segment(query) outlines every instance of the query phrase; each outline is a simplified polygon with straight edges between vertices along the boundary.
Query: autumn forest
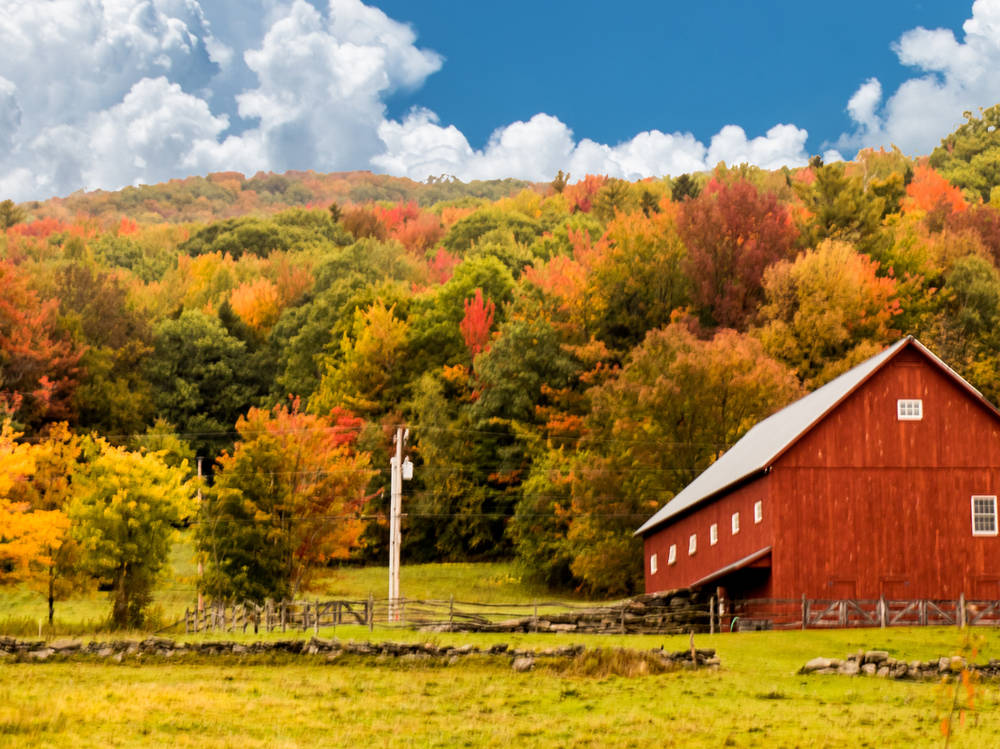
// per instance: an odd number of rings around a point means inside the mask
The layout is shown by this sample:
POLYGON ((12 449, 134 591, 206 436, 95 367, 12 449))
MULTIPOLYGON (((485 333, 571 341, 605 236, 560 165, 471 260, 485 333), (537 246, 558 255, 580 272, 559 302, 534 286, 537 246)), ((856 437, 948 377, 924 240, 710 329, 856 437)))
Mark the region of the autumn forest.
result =
POLYGON ((548 184, 506 180, 463 183, 444 175, 422 183, 367 173, 210 174, 171 182, 0 207, 0 584, 29 583, 53 601, 75 589, 99 584, 110 592, 115 623, 139 624, 176 529, 188 529, 204 562, 204 593, 229 600, 292 596, 306 589, 315 570, 339 560, 385 564, 388 543, 389 463, 396 426, 407 426, 415 477, 404 486, 403 557, 409 561, 516 559, 526 574, 553 587, 604 595, 633 593, 641 585, 641 544, 631 533, 756 422, 907 334, 915 335, 995 403, 1000 396, 1000 105, 973 115, 928 156, 909 158, 896 149, 862 150, 853 161, 776 170, 720 165, 712 172, 637 181, 560 173, 548 184))

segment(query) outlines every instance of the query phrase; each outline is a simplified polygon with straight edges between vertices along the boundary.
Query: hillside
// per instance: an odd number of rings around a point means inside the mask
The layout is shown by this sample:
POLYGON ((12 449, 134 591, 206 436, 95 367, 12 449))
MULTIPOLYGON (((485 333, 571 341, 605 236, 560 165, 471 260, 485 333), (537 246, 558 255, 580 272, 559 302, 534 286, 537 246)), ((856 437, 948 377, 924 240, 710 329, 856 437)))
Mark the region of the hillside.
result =
MULTIPOLYGON (((0 511, 25 543, 0 547, 0 575, 37 584, 96 529, 101 514, 88 511, 114 484, 150 475, 174 493, 149 504, 173 503, 169 513, 148 523, 189 525, 206 556, 208 593, 259 598, 295 593, 330 559, 385 559, 388 464, 396 425, 407 426, 415 477, 405 485, 405 552, 410 562, 515 559, 527 580, 607 596, 635 591, 641 576, 640 550, 632 531, 760 419, 899 338, 912 333, 994 401, 1000 394, 1000 218, 997 181, 986 157, 1000 144, 996 107, 967 122, 928 157, 910 159, 897 150, 861 151, 854 161, 771 171, 746 166, 633 182, 591 175, 539 185, 513 181, 420 183, 366 174, 211 175, 159 185, 5 207, 0 267, 0 405, 3 411, 0 511), (208 480, 195 503, 196 455, 208 480)), ((91 574, 110 586, 109 573, 93 566, 91 574)))
POLYGON ((324 174, 291 171, 281 174, 260 172, 249 178, 238 172, 221 172, 153 185, 142 185, 115 191, 78 192, 69 196, 24 204, 30 218, 70 220, 80 215, 106 222, 124 217, 141 222, 205 222, 242 216, 272 214, 291 207, 326 207, 333 202, 344 204, 377 201, 415 203, 421 206, 470 198, 493 201, 531 186, 528 182, 514 179, 461 182, 445 175, 425 183, 368 172, 351 172, 324 174))

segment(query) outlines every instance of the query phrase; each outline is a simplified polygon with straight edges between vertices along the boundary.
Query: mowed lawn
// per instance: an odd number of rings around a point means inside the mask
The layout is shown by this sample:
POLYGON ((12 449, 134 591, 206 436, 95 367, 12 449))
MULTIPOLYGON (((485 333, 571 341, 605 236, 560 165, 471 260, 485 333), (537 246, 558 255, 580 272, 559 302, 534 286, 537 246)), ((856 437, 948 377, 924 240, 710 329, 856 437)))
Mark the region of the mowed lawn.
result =
MULTIPOLYGON (((796 670, 813 655, 842 656, 859 649, 885 648, 897 658, 924 659, 959 652, 969 645, 970 633, 946 628, 909 629, 751 633, 696 636, 696 646, 717 648, 723 662, 720 671, 678 672, 652 676, 566 675, 544 667, 529 673, 513 673, 505 659, 474 659, 451 665, 420 665, 384 660, 320 663, 289 659, 281 663, 212 662, 123 664, 75 663, 0 664, 0 744, 15 746, 167 746, 293 747, 346 745, 373 746, 624 746, 743 747, 942 746, 941 720, 950 712, 957 693, 950 684, 894 682, 873 678, 797 675, 796 670)), ((518 647, 544 647, 578 641, 591 647, 684 649, 687 637, 520 635, 444 635, 341 627, 336 634, 344 639, 432 640, 440 644, 507 642, 518 647)), ((974 707, 962 719, 956 710, 951 747, 993 746, 1000 731, 1000 689, 996 683, 974 684, 974 707)), ((1000 632, 972 630, 980 661, 1000 653, 1000 632)), ((966 705, 967 691, 958 690, 958 705, 966 705)))

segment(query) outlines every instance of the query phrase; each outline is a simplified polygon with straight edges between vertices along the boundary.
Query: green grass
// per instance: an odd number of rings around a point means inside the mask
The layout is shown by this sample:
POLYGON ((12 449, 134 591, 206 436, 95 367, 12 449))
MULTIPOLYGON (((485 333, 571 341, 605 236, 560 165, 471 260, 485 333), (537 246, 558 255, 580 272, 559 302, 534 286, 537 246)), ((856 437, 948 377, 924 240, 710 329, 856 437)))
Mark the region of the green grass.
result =
MULTIPOLYGON (((401 571, 401 594, 408 599, 447 601, 452 596, 458 601, 521 604, 554 601, 579 604, 585 600, 565 593, 555 595, 542 586, 526 582, 515 564, 510 563, 405 564, 401 571)), ((80 593, 70 599, 56 602, 54 627, 48 627, 47 601, 42 593, 22 586, 17 588, 0 588, 0 634, 37 635, 40 622, 43 635, 53 636, 82 634, 102 629, 110 609, 107 594, 94 591, 80 593)), ((196 601, 197 566, 194 550, 188 535, 181 535, 173 545, 171 557, 154 595, 152 630, 180 620, 185 609, 194 606, 196 601)), ((388 567, 330 567, 316 576, 305 597, 365 600, 371 592, 377 599, 385 599, 388 587, 388 567)))
MULTIPOLYGON (((972 638, 978 645, 977 662, 1000 656, 1000 631, 986 628, 962 633, 953 628, 766 632, 696 636, 696 646, 716 648, 723 662, 720 671, 681 672, 633 677, 572 675, 544 667, 527 674, 513 674, 504 659, 473 659, 449 666, 354 659, 328 665, 304 658, 252 663, 237 659, 113 664, 81 660, 61 663, 17 664, 0 662, 0 747, 208 746, 283 747, 352 744, 363 746, 627 746, 740 747, 941 746, 940 721, 950 710, 954 693, 950 686, 846 677, 797 675, 798 668, 814 656, 842 657, 859 649, 886 649, 896 658, 925 660, 961 652, 972 638)), ((407 598, 527 603, 553 599, 545 590, 524 584, 514 566, 503 564, 404 565, 401 588, 407 598)), ((383 627, 344 626, 320 630, 320 637, 488 645, 504 642, 517 649, 581 643, 589 647, 683 650, 689 638, 660 636, 429 633, 383 627)), ((977 684, 974 708, 952 738, 953 747, 991 746, 1000 731, 1000 684, 977 684)), ((194 602, 196 573, 191 547, 183 541, 175 546, 170 569, 155 597, 165 622, 194 602)), ((57 604, 57 629, 43 635, 80 634, 83 640, 121 636, 96 630, 109 611, 106 595, 95 593, 57 604)), ((385 595, 386 568, 339 568, 320 577, 309 595, 358 599, 385 595)), ((42 594, 23 589, 0 591, 0 634, 34 635, 47 610, 42 594)), ((210 633, 178 639, 253 639, 253 634, 210 633)), ((266 638, 311 637, 313 632, 274 632, 266 638)))
MULTIPOLYGON (((717 647, 724 667, 717 672, 682 672, 630 678, 566 676, 544 668, 528 674, 513 674, 503 661, 475 660, 452 666, 403 664, 391 661, 323 665, 293 660, 279 665, 253 665, 236 661, 175 664, 117 665, 89 662, 0 665, 0 746, 192 746, 287 747, 350 744, 365 746, 624 746, 743 747, 942 746, 940 722, 951 706, 952 691, 942 685, 832 676, 800 676, 795 671, 813 655, 843 656, 859 648, 885 648, 898 657, 923 659, 960 651, 966 636, 951 628, 909 629, 746 633, 696 637, 698 647, 717 647)), ((684 649, 687 637, 434 635, 436 642, 508 642, 538 647, 582 641, 589 646, 684 649)), ((1000 729, 1000 690, 995 683, 977 686, 976 706, 953 736, 954 747, 991 746, 1000 729)), ((972 633, 981 640, 980 661, 1000 652, 1000 632, 985 630, 972 633)), ((398 632, 393 639, 427 638, 427 634, 398 632)))
MULTIPOLYGON (((543 586, 525 581, 514 563, 456 563, 403 565, 400 574, 400 594, 406 598, 421 600, 447 600, 453 595, 456 601, 503 603, 528 603, 548 601, 566 601, 578 603, 583 600, 566 593, 554 594, 543 586)), ((377 598, 386 598, 388 586, 388 567, 357 567, 331 568, 318 577, 312 586, 312 591, 331 598, 366 599, 371 591, 377 598)))

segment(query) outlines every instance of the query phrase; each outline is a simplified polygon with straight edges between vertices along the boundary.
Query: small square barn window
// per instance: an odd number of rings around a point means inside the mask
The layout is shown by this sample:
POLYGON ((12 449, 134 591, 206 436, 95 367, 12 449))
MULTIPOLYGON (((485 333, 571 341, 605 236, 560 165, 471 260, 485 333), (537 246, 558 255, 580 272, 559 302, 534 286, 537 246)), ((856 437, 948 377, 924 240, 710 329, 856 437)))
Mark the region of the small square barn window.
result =
POLYGON ((758 523, 762 522, 763 516, 762 501, 756 501, 754 505, 754 522, 758 523))
POLYGON ((676 563, 677 557, 677 551, 676 544, 671 544, 669 548, 667 561, 668 565, 672 565, 676 563))
POLYGON ((977 495, 971 498, 972 506, 972 531, 974 536, 998 536, 997 511, 997 501, 996 496, 977 495))
POLYGON ((915 420, 922 420, 922 399, 899 399, 897 402, 897 412, 898 420, 904 421, 915 420))
POLYGON ((713 523, 710 527, 710 545, 716 545, 718 542, 718 525, 713 523))
POLYGON ((731 523, 731 529, 732 535, 738 534, 740 530, 740 512, 736 512, 732 514, 731 523))
POLYGON ((650 574, 656 574, 658 570, 658 560, 657 553, 650 554, 650 574))
POLYGON ((697 550, 697 534, 691 534, 689 538, 689 549, 688 551, 689 555, 694 555, 697 550))

